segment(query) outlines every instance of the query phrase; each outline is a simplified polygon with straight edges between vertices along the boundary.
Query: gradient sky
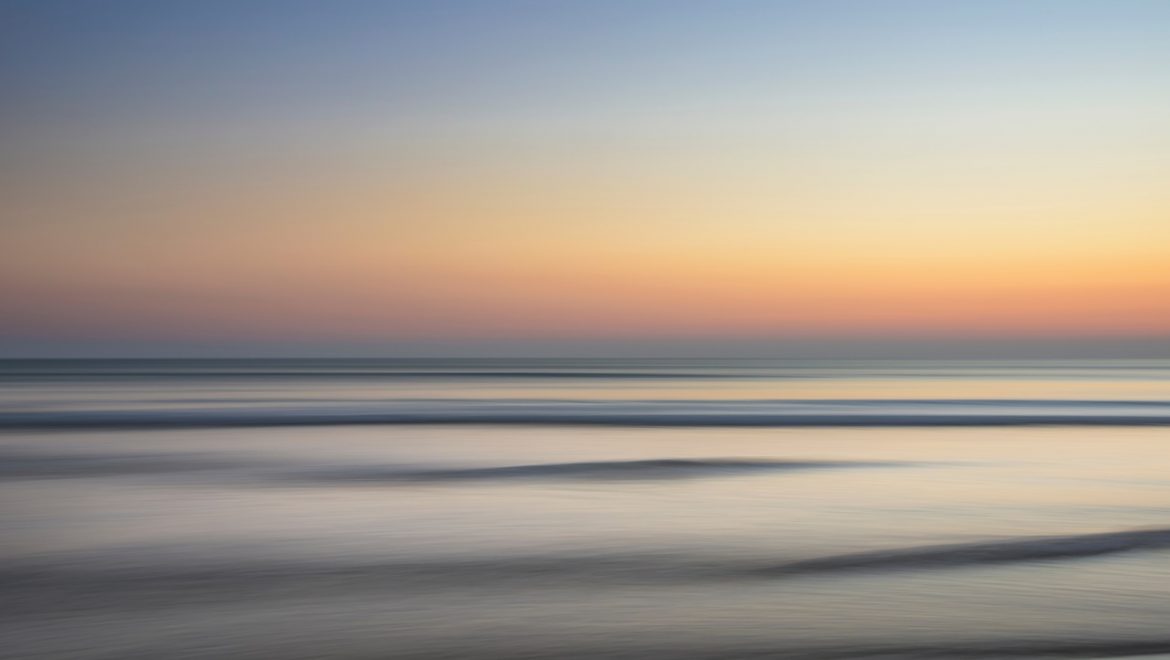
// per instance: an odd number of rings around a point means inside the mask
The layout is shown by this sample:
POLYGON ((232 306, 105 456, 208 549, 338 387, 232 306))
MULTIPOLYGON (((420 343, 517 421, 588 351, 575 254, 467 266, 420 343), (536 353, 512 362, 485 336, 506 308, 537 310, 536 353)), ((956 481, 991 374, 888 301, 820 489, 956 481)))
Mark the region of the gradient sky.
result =
POLYGON ((1170 2, 1160 0, 0 0, 4 248, 0 353, 6 355, 225 354, 630 353, 664 347, 685 354, 753 352, 776 356, 814 346, 844 353, 921 345, 958 354, 1051 348, 1084 356, 1164 354, 1170 337, 1170 2))

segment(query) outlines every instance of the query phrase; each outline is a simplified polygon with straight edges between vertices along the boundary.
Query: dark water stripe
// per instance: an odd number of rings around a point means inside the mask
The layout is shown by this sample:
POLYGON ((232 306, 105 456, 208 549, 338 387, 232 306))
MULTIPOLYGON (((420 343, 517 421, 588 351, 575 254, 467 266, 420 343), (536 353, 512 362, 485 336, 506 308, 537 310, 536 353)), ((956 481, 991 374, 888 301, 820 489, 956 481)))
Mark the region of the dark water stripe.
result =
POLYGON ((263 462, 253 457, 241 458, 230 455, 165 453, 155 454, 114 452, 104 453, 55 453, 0 449, 0 479, 51 478, 137 475, 216 470, 247 470, 245 477, 251 483, 266 482, 334 485, 354 482, 379 484, 509 480, 657 480, 706 478, 763 472, 904 466, 912 463, 879 461, 821 461, 754 458, 674 458, 511 465, 480 467, 431 467, 386 465, 372 466, 368 464, 299 470, 284 462, 263 462))
POLYGON ((722 657, 728 660, 764 660, 768 658, 808 658, 812 660, 845 660, 855 658, 894 660, 903 659, 931 660, 1001 658, 1113 658, 1136 657, 1170 653, 1170 639, 1111 640, 1107 639, 1077 640, 1062 640, 981 641, 931 645, 903 646, 877 644, 834 649, 824 648, 812 648, 778 653, 774 650, 763 650, 722 656, 716 651, 701 660, 716 660, 722 657))
POLYGON ((1170 426, 1170 415, 1134 414, 1109 415, 1054 413, 928 413, 912 414, 850 413, 828 414, 772 413, 686 413, 664 412, 596 413, 534 410, 524 412, 462 411, 430 412, 341 412, 265 411, 261 412, 230 410, 140 412, 103 411, 91 412, 29 412, 0 414, 0 429, 103 429, 255 427, 368 425, 518 425, 645 427, 999 427, 1024 426, 1170 426))
POLYGON ((604 646, 596 645, 559 645, 555 647, 532 647, 519 640, 512 644, 480 644, 458 650, 446 649, 405 651, 392 654, 362 654, 342 657, 337 660, 503 660, 706 660, 941 660, 981 659, 1022 660, 1033 658, 1099 659, 1140 657, 1170 653, 1170 638, 1136 638, 1126 639, 1092 638, 1078 639, 963 640, 913 645, 883 642, 797 646, 750 646, 729 641, 710 647, 691 644, 686 646, 638 644, 604 646))
POLYGON ((934 546, 917 547, 823 557, 784 564, 760 571, 760 575, 782 576, 851 571, 894 571, 936 569, 994 564, 1077 559, 1105 555, 1170 548, 1170 528, 1096 534, 1052 537, 934 546))
MULTIPOLYGON (((392 625, 381 633, 381 644, 370 644, 365 634, 350 639, 325 632, 319 640, 312 635, 312 624, 298 630, 297 643, 279 637, 268 642, 246 637, 237 641, 226 637, 210 645, 191 644, 190 640, 149 642, 127 646, 114 641, 112 649, 102 649, 102 639, 87 643, 85 650, 66 656, 78 660, 157 660, 161 658, 213 659, 232 658, 298 660, 516 660, 955 660, 1102 659, 1143 657, 1170 653, 1170 639, 1163 637, 1112 637, 1101 635, 1093 637, 941 640, 916 644, 861 640, 849 642, 834 641, 787 644, 780 642, 771 644, 724 639, 717 642, 683 643, 666 630, 653 640, 617 629, 607 643, 570 634, 563 639, 548 640, 546 635, 514 635, 507 639, 477 631, 464 635, 457 624, 450 627, 450 636, 423 640, 411 635, 405 643, 397 641, 392 625), (381 650, 369 650, 370 646, 381 646, 381 650)), ((67 657, 32 651, 10 657, 55 659, 67 657)))
POLYGON ((520 639, 513 645, 483 644, 454 651, 447 649, 430 651, 422 650, 391 654, 365 654, 341 657, 337 660, 552 660, 885 660, 948 660, 977 659, 1022 660, 1033 658, 1072 659, 1095 658, 1129 658, 1170 653, 1170 639, 1096 639, 1031 639, 992 641, 967 640, 911 645, 890 644, 885 642, 798 646, 748 646, 726 641, 716 647, 629 644, 609 646, 567 645, 543 648, 527 646, 520 639))
POLYGON ((823 377, 823 375, 768 374, 727 372, 707 373, 683 372, 559 371, 306 371, 191 371, 107 371, 103 372, 67 371, 38 372, 32 371, 11 371, 0 374, 0 380, 116 380, 263 379, 311 380, 316 379, 564 379, 652 380, 667 379, 676 380, 761 378, 778 379, 823 377))
MULTIPOLYGON (((155 404, 286 404, 420 405, 477 406, 545 406, 566 405, 596 408, 650 406, 722 408, 727 407, 769 407, 782 406, 827 407, 851 406, 866 408, 883 408, 909 406, 941 407, 1080 408, 1137 408, 1170 409, 1170 401, 1157 400, 1063 399, 1030 399, 956 398, 934 399, 899 398, 869 399, 795 398, 773 399, 689 399, 681 398, 659 399, 606 399, 510 397, 502 398, 377 397, 241 396, 166 398, 148 399, 155 404)), ((37 404, 70 405, 83 406, 94 402, 83 399, 58 399, 32 401, 37 404)), ((142 400, 106 398, 103 402, 134 405, 142 400)), ((6 405, 19 406, 21 401, 6 405)))
POLYGON ((331 484, 350 482, 395 483, 510 480, 584 479, 589 480, 657 480, 714 477, 763 472, 898 466, 906 463, 849 461, 793 461, 729 458, 725 459, 656 459, 621 461, 603 461, 521 465, 456 469, 407 469, 362 467, 316 472, 292 476, 294 480, 306 480, 331 484))

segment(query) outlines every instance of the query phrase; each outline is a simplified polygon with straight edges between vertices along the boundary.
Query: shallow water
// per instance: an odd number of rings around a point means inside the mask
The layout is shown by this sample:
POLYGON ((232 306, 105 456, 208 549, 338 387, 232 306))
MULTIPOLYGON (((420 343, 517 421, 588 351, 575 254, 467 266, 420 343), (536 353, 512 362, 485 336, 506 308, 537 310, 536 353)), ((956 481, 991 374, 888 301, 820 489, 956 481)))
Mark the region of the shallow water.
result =
POLYGON ((1165 363, 910 363, 588 362, 131 362, 9 362, 1 385, 0 486, 5 559, 0 578, 14 606, 4 618, 3 645, 15 658, 469 658, 910 658, 1117 657, 1170 655, 1170 431, 1157 420, 1170 405, 1170 366, 1165 363), (466 415, 469 409, 494 413, 491 425, 466 415))

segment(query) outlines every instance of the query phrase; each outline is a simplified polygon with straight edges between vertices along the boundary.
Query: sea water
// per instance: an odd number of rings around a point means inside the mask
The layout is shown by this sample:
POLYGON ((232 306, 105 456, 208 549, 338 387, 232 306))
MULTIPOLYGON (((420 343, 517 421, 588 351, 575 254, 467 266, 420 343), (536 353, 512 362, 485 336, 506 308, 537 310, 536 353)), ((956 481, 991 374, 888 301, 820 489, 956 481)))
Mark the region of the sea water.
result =
POLYGON ((258 659, 767 658, 883 658, 1150 657, 1170 653, 1170 361, 935 362, 710 360, 28 360, 4 362, 0 385, 0 522, 3 541, 0 577, 9 604, 0 633, 6 657, 58 659, 254 658, 258 659))

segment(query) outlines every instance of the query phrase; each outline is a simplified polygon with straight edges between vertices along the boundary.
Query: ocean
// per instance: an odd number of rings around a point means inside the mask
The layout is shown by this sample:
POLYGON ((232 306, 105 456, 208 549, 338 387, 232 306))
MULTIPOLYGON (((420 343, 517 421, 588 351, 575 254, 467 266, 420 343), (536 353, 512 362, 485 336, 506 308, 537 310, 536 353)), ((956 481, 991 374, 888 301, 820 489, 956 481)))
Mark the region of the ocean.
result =
POLYGON ((134 660, 140 659, 387 660, 894 658, 1170 658, 1170 360, 1090 361, 514 360, 143 359, 139 360, 11 360, 0 363, 0 530, 3 534, 0 579, 9 602, 0 629, 0 656, 19 659, 134 660))

